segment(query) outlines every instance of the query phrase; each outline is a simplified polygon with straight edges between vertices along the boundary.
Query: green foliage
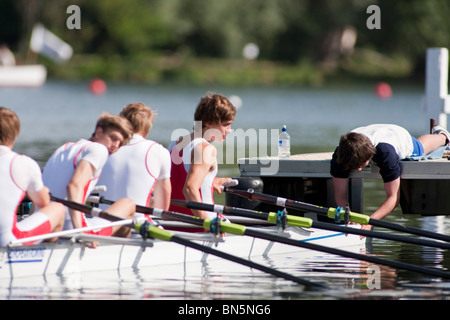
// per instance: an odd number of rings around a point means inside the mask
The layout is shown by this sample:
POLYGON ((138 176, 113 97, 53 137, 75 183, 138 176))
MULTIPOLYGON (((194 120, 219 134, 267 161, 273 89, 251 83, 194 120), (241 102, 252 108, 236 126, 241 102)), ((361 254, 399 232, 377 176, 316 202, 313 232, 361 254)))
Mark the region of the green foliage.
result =
POLYGON ((122 80, 156 82, 170 80, 201 82, 246 83, 291 82, 320 83, 327 76, 341 72, 372 77, 410 77, 415 72, 422 72, 425 53, 428 47, 450 47, 450 1, 443 0, 224 0, 2 0, 0 7, 0 43, 5 42, 24 60, 27 55, 27 42, 33 25, 37 20, 73 46, 75 55, 63 70, 42 59, 49 67, 51 75, 73 78, 88 77, 96 75, 122 80), (354 51, 342 55, 338 43, 343 30, 350 27, 356 32, 357 39, 354 51), (70 30, 66 28, 67 7, 73 4, 81 8, 81 30, 70 30), (369 30, 365 24, 369 16, 365 9, 373 3, 381 8, 381 29, 369 30), (243 60, 242 51, 244 45, 251 42, 258 44, 260 51, 258 64, 243 60))

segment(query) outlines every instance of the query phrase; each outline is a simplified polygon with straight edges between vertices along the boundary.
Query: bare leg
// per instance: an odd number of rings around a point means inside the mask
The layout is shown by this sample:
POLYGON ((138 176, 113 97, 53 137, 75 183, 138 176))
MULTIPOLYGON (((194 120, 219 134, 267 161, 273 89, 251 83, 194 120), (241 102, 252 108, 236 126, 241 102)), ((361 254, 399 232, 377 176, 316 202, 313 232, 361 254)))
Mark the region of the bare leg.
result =
MULTIPOLYGON (((52 202, 45 206, 46 207, 40 209, 39 211, 47 215, 49 219, 51 226, 51 232, 58 232, 62 230, 64 224, 65 212, 65 207, 61 204, 56 202, 52 202)), ((52 239, 47 239, 46 242, 54 242, 58 239, 56 238, 50 238, 52 239)))
MULTIPOLYGON (((126 198, 122 198, 117 201, 106 210, 109 213, 118 217, 125 219, 130 219, 134 217, 135 209, 136 211, 136 206, 133 200, 126 198)), ((129 237, 131 233, 131 229, 127 227, 122 226, 113 227, 113 235, 120 237, 129 237)))
POLYGON ((443 134, 428 134, 420 137, 418 139, 422 144, 424 148, 424 154, 427 154, 446 144, 446 136, 443 134))

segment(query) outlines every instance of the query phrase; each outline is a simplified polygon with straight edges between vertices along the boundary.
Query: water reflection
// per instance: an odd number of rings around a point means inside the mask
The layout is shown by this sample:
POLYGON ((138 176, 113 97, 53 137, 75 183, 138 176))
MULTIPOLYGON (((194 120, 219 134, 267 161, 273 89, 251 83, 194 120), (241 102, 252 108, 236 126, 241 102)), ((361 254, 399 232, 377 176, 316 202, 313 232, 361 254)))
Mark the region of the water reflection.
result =
MULTIPOLYGON (((90 272, 60 276, 33 277, 13 279, 6 288, 4 283, 0 289, 0 299, 120 299, 131 300, 154 299, 255 299, 260 300, 271 299, 450 299, 450 283, 392 268, 328 254, 318 254, 306 257, 296 254, 256 259, 260 263, 264 262, 268 265, 311 281, 328 285, 331 290, 319 291, 306 290, 303 286, 240 266, 221 261, 213 261, 206 263, 193 263, 188 265, 168 266, 164 268, 144 268, 119 270, 102 272, 90 272)), ((404 262, 417 263, 417 257, 423 258, 424 265, 435 266, 436 250, 409 250, 409 254, 395 252, 404 262)), ((394 246, 387 246, 385 252, 379 249, 377 255, 386 258, 386 253, 394 246)))

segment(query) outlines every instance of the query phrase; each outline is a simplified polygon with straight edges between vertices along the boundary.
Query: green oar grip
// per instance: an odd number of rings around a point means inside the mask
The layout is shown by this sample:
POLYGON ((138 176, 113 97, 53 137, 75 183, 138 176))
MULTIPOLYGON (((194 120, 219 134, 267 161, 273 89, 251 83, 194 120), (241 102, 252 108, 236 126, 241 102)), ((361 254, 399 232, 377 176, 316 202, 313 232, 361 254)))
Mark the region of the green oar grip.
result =
MULTIPOLYGON (((236 224, 232 223, 228 223, 223 221, 220 221, 220 228, 221 232, 224 232, 237 235, 245 235, 246 227, 243 225, 236 224)), ((209 219, 205 219, 203 223, 203 228, 209 230, 210 230, 211 224, 213 220, 209 219)))
MULTIPOLYGON (((155 226, 147 224, 147 230, 144 231, 147 232, 149 237, 165 241, 170 241, 172 238, 174 234, 172 232, 162 229, 159 228, 155 226)), ((142 223, 136 223, 135 228, 136 232, 140 233, 141 229, 144 224, 142 223)))
MULTIPOLYGON (((300 217, 289 215, 287 215, 287 225, 292 226, 301 227, 305 227, 307 228, 312 227, 312 220, 308 218, 300 217)), ((273 212, 268 213, 268 217, 267 221, 274 224, 277 224, 277 213, 273 212)))
MULTIPOLYGON (((352 222, 364 225, 369 224, 370 217, 366 215, 352 212, 350 212, 349 218, 351 222, 352 222)), ((337 208, 330 208, 329 207, 327 216, 330 218, 335 219, 336 212, 337 208)), ((344 221, 345 219, 345 210, 341 210, 340 216, 340 220, 344 221)))

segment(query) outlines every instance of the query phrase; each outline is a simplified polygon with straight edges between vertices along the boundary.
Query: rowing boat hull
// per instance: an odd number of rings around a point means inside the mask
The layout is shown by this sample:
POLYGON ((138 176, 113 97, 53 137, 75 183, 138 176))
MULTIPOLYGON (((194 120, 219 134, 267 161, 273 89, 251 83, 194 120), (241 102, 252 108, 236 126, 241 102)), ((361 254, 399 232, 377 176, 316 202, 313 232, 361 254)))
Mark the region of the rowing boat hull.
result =
MULTIPOLYGON (((80 235, 75 238, 55 244, 48 244, 14 247, 0 247, 0 279, 13 278, 41 275, 61 275, 92 271, 113 270, 128 268, 159 267, 163 269, 168 266, 183 265, 193 262, 203 262, 222 259, 175 243, 156 240, 148 240, 144 242, 140 239, 116 239, 109 237, 99 237, 84 235, 80 235), (99 242, 100 246, 95 249, 87 248, 85 243, 94 240, 99 242)), ((311 250, 244 236, 229 235, 223 240, 218 241, 209 235, 192 236, 194 241, 242 258, 275 257, 279 254, 291 253, 297 255, 313 255, 318 253, 311 250)), ((356 236, 314 229, 306 230, 298 228, 288 228, 284 234, 300 241, 308 241, 318 244, 336 247, 354 252, 358 252, 365 247, 365 241, 356 236)))
POLYGON ((0 87, 37 87, 41 86, 45 83, 47 74, 46 68, 42 65, 21 65, 19 66, 0 66, 0 87))

